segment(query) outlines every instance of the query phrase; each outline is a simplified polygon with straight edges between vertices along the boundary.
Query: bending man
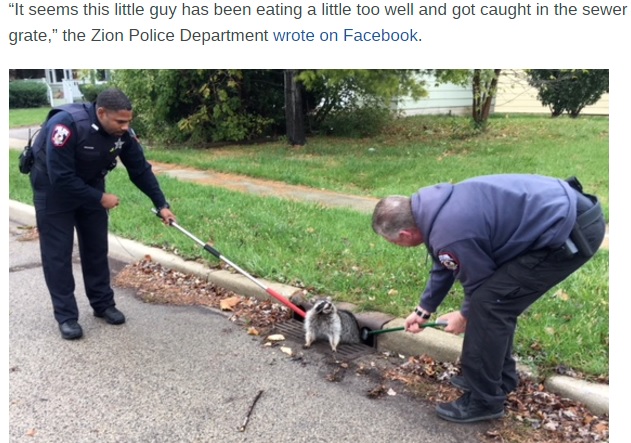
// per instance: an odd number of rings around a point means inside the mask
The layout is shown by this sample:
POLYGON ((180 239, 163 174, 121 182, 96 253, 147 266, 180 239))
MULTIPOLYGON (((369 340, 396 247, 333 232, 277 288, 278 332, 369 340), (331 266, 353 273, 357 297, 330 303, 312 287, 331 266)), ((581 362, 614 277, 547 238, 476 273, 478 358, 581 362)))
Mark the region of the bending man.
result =
POLYGON ((465 392, 457 401, 438 405, 437 412, 440 417, 455 422, 472 422, 503 417, 506 394, 517 388, 518 380, 515 361, 512 356, 513 340, 518 316, 536 300, 587 262, 596 252, 604 238, 605 223, 601 208, 596 197, 583 193, 581 184, 574 178, 567 181, 538 175, 505 174, 477 177, 455 184, 443 183, 421 189, 411 197, 391 196, 379 201, 374 211, 372 224, 374 231, 390 242, 403 247, 425 245, 433 260, 432 270, 418 307, 405 320, 405 330, 415 333, 424 330, 418 326, 427 322, 446 296, 456 279, 461 282, 465 296, 461 310, 442 315, 438 320, 447 321, 446 331, 456 334, 465 333, 461 358, 462 376, 454 377, 451 382, 465 392))

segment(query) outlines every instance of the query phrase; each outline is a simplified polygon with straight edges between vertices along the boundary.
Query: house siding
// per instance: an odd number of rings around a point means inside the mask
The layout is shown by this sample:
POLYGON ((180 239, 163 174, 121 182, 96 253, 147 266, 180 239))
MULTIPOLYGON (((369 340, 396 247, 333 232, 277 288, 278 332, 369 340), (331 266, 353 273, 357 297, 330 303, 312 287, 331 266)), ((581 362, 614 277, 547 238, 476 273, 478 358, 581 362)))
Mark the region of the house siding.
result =
POLYGON ((449 83, 434 86, 434 77, 423 77, 426 81, 426 87, 428 95, 418 100, 414 100, 409 97, 403 97, 393 107, 407 116, 416 115, 428 114, 438 115, 442 114, 453 115, 470 115, 472 103, 472 90, 470 85, 464 87, 449 83))

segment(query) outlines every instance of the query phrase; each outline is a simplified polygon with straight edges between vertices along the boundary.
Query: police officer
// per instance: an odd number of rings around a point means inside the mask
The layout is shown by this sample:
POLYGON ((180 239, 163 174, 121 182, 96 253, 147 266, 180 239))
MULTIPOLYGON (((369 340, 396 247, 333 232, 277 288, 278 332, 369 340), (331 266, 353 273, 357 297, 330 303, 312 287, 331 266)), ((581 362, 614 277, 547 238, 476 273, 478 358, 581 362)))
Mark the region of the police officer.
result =
POLYGON ((424 243, 433 260, 432 270, 418 307, 405 320, 405 331, 419 332, 445 298, 457 278, 461 282, 465 297, 461 309, 441 316, 436 320, 447 321, 446 331, 456 334, 465 333, 461 358, 462 375, 452 378, 452 383, 465 393, 456 401, 437 405, 437 416, 450 421, 464 423, 503 417, 506 394, 517 388, 518 376, 512 354, 514 334, 518 316, 540 297, 583 265, 595 254, 604 239, 605 227, 603 213, 596 197, 582 192, 582 185, 574 178, 567 181, 549 177, 523 174, 501 174, 474 178, 455 184, 444 183, 423 188, 410 197, 392 196, 380 200, 374 209, 372 226, 375 232, 394 244, 405 247, 419 246, 424 243))
POLYGON ((127 169, 130 180, 151 199, 164 223, 168 224, 176 220, 144 155, 142 148, 130 128, 133 114, 131 102, 123 92, 117 89, 108 89, 99 94, 95 103, 66 105, 52 109, 33 145, 34 163, 30 173, 45 281, 51 296, 54 314, 63 338, 69 340, 81 338, 84 332, 78 322, 79 314, 74 292, 75 286, 71 263, 75 228, 77 235, 85 290, 94 315, 113 325, 124 324, 125 316, 116 306, 110 280, 108 257, 108 210, 116 208, 120 202, 118 197, 105 191, 105 176, 116 164, 118 157, 127 169))

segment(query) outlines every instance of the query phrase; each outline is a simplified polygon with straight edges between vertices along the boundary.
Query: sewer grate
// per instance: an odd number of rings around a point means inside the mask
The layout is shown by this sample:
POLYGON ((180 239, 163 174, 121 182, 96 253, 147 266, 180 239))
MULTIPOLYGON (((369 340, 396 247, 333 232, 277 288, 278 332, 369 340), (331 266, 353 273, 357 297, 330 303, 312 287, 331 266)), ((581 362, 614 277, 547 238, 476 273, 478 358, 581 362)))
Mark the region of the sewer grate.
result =
MULTIPOLYGON (((322 340, 318 340, 305 350, 314 350, 322 354, 328 355, 350 360, 375 352, 375 348, 366 345, 362 343, 340 343, 337 348, 337 353, 332 351, 328 341, 322 340)), ((275 333, 279 333, 284 335, 286 339, 296 342, 302 346, 304 342, 305 335, 303 322, 293 319, 275 325, 275 333)))

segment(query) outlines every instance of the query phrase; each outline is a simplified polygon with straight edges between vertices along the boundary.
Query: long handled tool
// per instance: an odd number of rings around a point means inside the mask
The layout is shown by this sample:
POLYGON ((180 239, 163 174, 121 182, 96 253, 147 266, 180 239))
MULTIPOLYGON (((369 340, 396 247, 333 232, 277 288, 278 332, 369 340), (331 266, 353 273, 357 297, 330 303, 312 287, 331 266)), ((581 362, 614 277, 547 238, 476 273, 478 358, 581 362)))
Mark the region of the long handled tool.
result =
MULTIPOLYGON (((261 282, 221 254, 219 251, 201 240, 180 226, 175 222, 171 222, 170 226, 174 227, 186 235, 200 245, 205 250, 220 260, 226 263, 265 291, 271 296, 289 308, 298 315, 305 319, 306 315, 304 311, 279 293, 261 282)), ((153 213, 157 214, 157 210, 153 209, 153 213)))
MULTIPOLYGON (((393 328, 377 330, 372 331, 367 328, 362 328, 361 333, 361 340, 366 341, 370 335, 377 335, 390 332, 399 331, 405 330, 405 327, 401 326, 402 327, 397 327, 393 328)), ((440 322, 430 323, 426 323, 420 326, 423 328, 428 327, 434 327, 434 328, 447 326, 448 322, 441 321, 440 322)))

